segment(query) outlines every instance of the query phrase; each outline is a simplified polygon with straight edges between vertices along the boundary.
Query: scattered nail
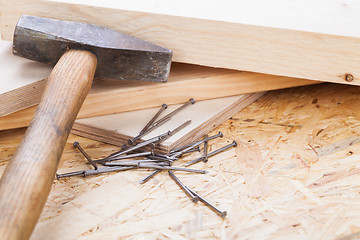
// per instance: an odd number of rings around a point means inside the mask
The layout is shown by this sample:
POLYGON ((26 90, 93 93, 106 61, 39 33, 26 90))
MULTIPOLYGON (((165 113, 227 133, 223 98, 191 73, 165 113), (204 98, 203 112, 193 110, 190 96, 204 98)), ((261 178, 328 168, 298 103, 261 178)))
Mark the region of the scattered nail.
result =
POLYGON ((155 176, 157 174, 162 171, 158 169, 154 171, 149 175, 143 179, 138 183, 143 184, 145 183, 155 176))
POLYGON ((187 188, 191 193, 199 198, 199 200, 209 207, 215 212, 223 218, 228 215, 226 211, 222 211, 212 204, 202 197, 197 193, 191 189, 187 187, 187 188))
POLYGON ((199 201, 199 197, 195 195, 190 191, 189 190, 175 175, 175 174, 171 172, 173 171, 168 171, 168 172, 170 176, 183 191, 189 196, 194 203, 198 202, 199 201))
POLYGON ((92 165, 96 171, 98 168, 97 164, 91 159, 91 158, 84 150, 80 145, 79 142, 75 141, 73 144, 73 146, 79 150, 88 161, 88 163, 92 165))
MULTIPOLYGON (((207 156, 207 157, 211 157, 230 148, 233 147, 237 146, 237 145, 236 141, 233 141, 232 143, 221 148, 209 153, 207 156)), ((184 165, 186 167, 192 165, 201 161, 202 161, 203 156, 202 158, 201 156, 200 158, 193 160, 189 162, 184 165)))

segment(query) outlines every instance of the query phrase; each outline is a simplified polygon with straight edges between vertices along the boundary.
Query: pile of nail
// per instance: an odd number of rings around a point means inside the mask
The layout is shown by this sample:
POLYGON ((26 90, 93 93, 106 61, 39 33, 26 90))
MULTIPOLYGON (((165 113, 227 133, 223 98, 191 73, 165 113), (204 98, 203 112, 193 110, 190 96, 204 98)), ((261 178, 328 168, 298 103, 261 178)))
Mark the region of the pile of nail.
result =
POLYGON ((188 105, 195 103, 194 99, 190 99, 189 101, 164 117, 157 121, 156 120, 160 113, 166 109, 167 105, 163 104, 160 109, 144 128, 140 131, 139 135, 129 140, 128 145, 124 144, 120 151, 113 153, 103 159, 94 160, 85 152, 78 142, 74 142, 73 146, 79 150, 93 167, 93 169, 88 170, 71 172, 62 174, 56 174, 57 179, 74 176, 85 176, 95 175, 103 173, 124 171, 134 169, 154 169, 152 173, 140 181, 142 185, 164 169, 168 171, 169 175, 184 192, 190 197, 193 202, 201 201, 220 216, 224 218, 227 214, 226 211, 222 211, 202 197, 196 192, 183 184, 175 175, 172 171, 180 171, 204 174, 208 171, 202 170, 187 168, 189 166, 199 162, 207 162, 208 158, 233 147, 237 145, 235 141, 230 144, 216 150, 212 152, 208 153, 208 142, 216 138, 224 136, 221 132, 213 136, 205 135, 203 139, 172 150, 167 154, 159 154, 155 152, 156 146, 185 127, 190 124, 191 120, 185 122, 175 129, 141 142, 140 139, 147 134, 170 119, 174 114, 188 105), (187 163, 182 167, 173 166, 173 163, 186 154, 196 151, 200 151, 200 145, 203 145, 203 152, 202 156, 187 163), (102 164, 102 167, 97 166, 102 164))

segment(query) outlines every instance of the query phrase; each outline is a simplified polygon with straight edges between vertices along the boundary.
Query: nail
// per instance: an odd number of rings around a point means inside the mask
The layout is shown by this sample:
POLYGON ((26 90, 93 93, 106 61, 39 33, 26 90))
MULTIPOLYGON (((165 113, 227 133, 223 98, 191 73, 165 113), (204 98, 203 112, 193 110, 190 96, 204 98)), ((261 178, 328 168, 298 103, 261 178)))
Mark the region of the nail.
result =
POLYGON ((170 151, 170 154, 178 152, 184 150, 184 149, 189 147, 192 146, 197 146, 206 141, 209 141, 219 137, 222 138, 223 136, 223 135, 220 131, 219 133, 213 136, 209 137, 205 139, 200 140, 193 143, 188 144, 184 146, 174 149, 170 151))
POLYGON ((199 145, 205 142, 206 141, 208 141, 214 139, 218 137, 222 137, 223 135, 220 131, 218 134, 205 139, 200 140, 177 152, 175 152, 171 155, 170 156, 174 157, 178 157, 183 156, 181 155, 185 153, 183 152, 186 152, 191 149, 198 146, 199 145))
POLYGON ((173 157, 166 155, 155 153, 151 156, 148 157, 156 156, 160 157, 170 160, 174 161, 179 159, 175 157, 173 157))
POLYGON ((185 154, 186 154, 194 152, 200 152, 200 147, 198 146, 185 152, 182 153, 185 154))
POLYGON ((146 132, 149 128, 155 121, 158 117, 167 107, 167 105, 166 104, 162 104, 161 108, 158 111, 152 118, 139 133, 138 135, 133 138, 128 140, 128 142, 131 146, 132 145, 139 139, 143 136, 144 136, 146 132))
POLYGON ((185 103, 181 106, 176 109, 165 116, 153 124, 153 126, 160 123, 165 120, 169 119, 173 116, 178 112, 187 106, 191 104, 194 104, 195 102, 196 101, 192 98, 190 99, 189 100, 189 101, 185 103))
POLYGON ((155 122, 144 132, 138 135, 132 139, 130 140, 135 141, 143 136, 147 135, 149 133, 154 130, 158 127, 162 125, 171 119, 171 117, 184 108, 189 105, 195 103, 195 100, 191 98, 190 100, 178 108, 168 114, 159 120, 155 122))
POLYGON ((73 146, 79 150, 88 161, 88 163, 92 165, 96 171, 98 168, 97 164, 91 159, 91 158, 84 150, 80 145, 79 142, 75 141, 73 144, 73 146))
POLYGON ((155 121, 162 112, 166 109, 167 109, 167 104, 164 103, 158 111, 153 117, 140 132, 140 134, 146 131, 155 121))
POLYGON ((163 161, 172 163, 174 161, 178 159, 176 158, 170 158, 159 156, 153 155, 149 155, 151 156, 147 156, 147 158, 152 160, 163 161))
POLYGON ((57 181, 58 180, 61 178, 75 176, 84 175, 84 172, 86 171, 75 171, 77 172, 72 172, 61 174, 56 174, 57 181))
POLYGON ((150 180, 152 178, 157 174, 162 171, 158 169, 154 171, 149 175, 140 181, 139 184, 143 184, 150 180))
MULTIPOLYGON (((208 162, 208 141, 205 141, 204 144, 204 149, 202 161, 205 163, 208 162)), ((205 139, 208 138, 208 135, 205 135, 204 137, 205 139)))
POLYGON ((123 151, 121 151, 114 153, 110 156, 109 155, 108 159, 113 159, 118 156, 128 153, 141 148, 149 145, 153 143, 155 143, 159 141, 164 137, 170 134, 171 132, 169 131, 165 133, 155 137, 149 139, 136 145, 129 148, 123 151))
POLYGON ((152 166, 169 166, 170 163, 166 162, 159 162, 155 160, 135 160, 131 161, 122 161, 110 162, 106 162, 102 165, 107 166, 133 166, 138 167, 142 164, 148 164, 152 166))
POLYGON ((189 190, 175 175, 175 174, 171 172, 173 171, 168 171, 168 172, 170 176, 183 191, 189 196, 194 203, 198 202, 199 201, 199 197, 195 195, 191 192, 189 190))
POLYGON ((96 160, 93 161, 96 163, 101 163, 113 161, 127 159, 139 157, 148 156, 152 154, 152 152, 140 152, 142 153, 127 154, 129 155, 120 156, 113 158, 109 159, 107 158, 96 160))
POLYGON ((166 155, 158 153, 155 153, 151 156, 148 157, 154 157, 152 156, 156 157, 160 157, 175 161, 176 160, 178 160, 178 158, 173 157, 166 155))
POLYGON ((126 166, 128 167, 103 167, 96 170, 86 170, 84 173, 84 177, 86 177, 92 175, 97 175, 103 173, 115 172, 128 170, 136 168, 137 167, 130 166, 126 166))
POLYGON ((72 172, 61 174, 56 174, 57 179, 74 176, 81 176, 81 175, 85 177, 87 176, 110 172, 123 171, 136 168, 137 167, 130 166, 128 167, 104 167, 96 169, 97 170, 93 169, 89 170, 72 172))
POLYGON ((139 162, 138 167, 143 168, 151 168, 163 170, 181 171, 187 172, 198 173, 204 174, 209 173, 205 170, 192 169, 186 168, 177 167, 167 166, 162 166, 150 163, 140 163, 139 162))
MULTIPOLYGON (((236 141, 233 141, 232 143, 221 148, 209 153, 207 156, 207 157, 211 157, 230 148, 232 147, 236 147, 237 145, 236 141)), ((189 162, 184 165, 186 167, 192 165, 201 161, 202 161, 203 156, 202 158, 201 156, 200 158, 193 160, 189 162)))
POLYGON ((171 137, 186 127, 191 123, 191 120, 189 120, 185 122, 170 132, 172 133, 162 139, 159 143, 162 142, 171 137))
POLYGON ((202 197, 197 193, 188 187, 187 188, 191 193, 199 198, 199 200, 209 207, 215 212, 223 218, 227 215, 227 212, 226 211, 222 211, 212 204, 202 197))

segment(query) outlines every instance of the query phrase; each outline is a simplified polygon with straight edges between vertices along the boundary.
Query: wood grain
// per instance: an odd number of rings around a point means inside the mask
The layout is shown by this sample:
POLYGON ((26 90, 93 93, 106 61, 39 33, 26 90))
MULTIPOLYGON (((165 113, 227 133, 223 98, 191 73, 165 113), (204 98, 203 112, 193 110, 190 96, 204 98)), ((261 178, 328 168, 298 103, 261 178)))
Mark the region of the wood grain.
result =
POLYGON ((11 40, 14 27, 21 14, 25 13, 39 16, 78 21, 96 24, 114 29, 173 50, 173 61, 233 69, 277 75, 356 85, 360 85, 360 33, 356 24, 360 21, 359 16, 360 7, 358 3, 352 1, 342 0, 319 1, 301 0, 294 1, 276 0, 268 1, 264 0, 253 2, 245 0, 239 1, 229 1, 225 4, 218 0, 209 1, 205 7, 201 4, 194 4, 188 0, 175 5, 165 0, 150 4, 145 1, 92 1, 85 3, 79 0, 57 1, 22 0, 18 1, 4 0, 3 4, 2 21, 2 35, 4 39, 11 40), (346 74, 351 74, 353 79, 350 83, 345 80, 346 74))
POLYGON ((52 66, 42 63, 29 60, 12 54, 12 42, 0 41, 0 69, 1 73, 0 84, 1 85, 0 92, 0 117, 38 104, 41 98, 46 82, 44 79, 48 77, 51 71, 52 66))
MULTIPOLYGON (((172 67, 169 82, 165 85, 143 82, 123 81, 107 79, 96 79, 80 113, 80 116, 95 116, 99 114, 110 114, 116 112, 136 110, 141 108, 141 101, 145 98, 148 100, 143 103, 143 108, 154 107, 156 104, 155 98, 160 99, 156 96, 163 96, 167 101, 176 104, 191 97, 195 97, 203 99, 221 97, 238 94, 304 85, 313 83, 311 81, 300 79, 280 77, 220 69, 210 68, 186 64, 172 64, 172 67), (132 97, 131 103, 127 100, 132 97), (221 87, 221 91, 215 89, 221 87)), ((0 41, 0 70, 2 74, 0 81, 0 117, 8 115, 38 104, 45 87, 46 80, 53 66, 12 55, 12 42, 0 41)), ((7 123, 8 128, 12 128, 18 126, 26 126, 25 122, 30 122, 32 116, 31 111, 25 110, 10 119, 7 123), (17 121, 23 121, 22 124, 17 121)), ((34 106, 32 112, 36 111, 34 106)))
MULTIPOLYGON (((83 118, 137 110, 155 107, 164 102, 170 104, 176 104, 187 101, 190 97, 200 100, 204 100, 237 95, 247 93, 267 91, 270 90, 319 83, 314 81, 254 73, 223 69, 219 69, 186 64, 174 63, 172 66, 168 83, 157 83, 126 81, 122 81, 110 79, 104 79, 94 83, 78 115, 78 118, 83 118)), ((6 116, 0 117, 0 130, 22 127, 27 126, 30 122, 35 111, 36 107, 31 107, 6 116)), ((0 95, 0 105, 5 101, 7 105, 14 104, 17 100, 20 92, 18 92, 5 99, 0 95)), ((45 81, 40 84, 45 86, 45 81)))
POLYGON ((89 52, 76 50, 70 50, 63 55, 53 70, 49 78, 43 98, 38 108, 30 126, 10 163, 6 169, 0 181, 0 238, 5 239, 28 239, 39 217, 48 195, 51 188, 52 183, 62 152, 76 116, 91 86, 96 67, 97 60, 95 55, 89 52))

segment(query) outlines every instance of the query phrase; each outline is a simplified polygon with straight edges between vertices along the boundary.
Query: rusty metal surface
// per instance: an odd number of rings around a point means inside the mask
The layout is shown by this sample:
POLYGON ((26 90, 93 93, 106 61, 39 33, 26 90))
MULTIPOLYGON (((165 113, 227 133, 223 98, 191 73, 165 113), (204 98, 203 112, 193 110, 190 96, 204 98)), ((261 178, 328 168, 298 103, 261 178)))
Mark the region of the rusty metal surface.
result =
POLYGON ((91 51, 98 57, 98 63, 96 75, 98 77, 114 78, 128 80, 155 81, 166 82, 169 74, 172 54, 171 50, 166 49, 150 43, 113 30, 89 24, 24 15, 19 20, 14 33, 13 54, 37 61, 51 64, 55 64, 64 52, 70 49, 79 49, 91 51))

